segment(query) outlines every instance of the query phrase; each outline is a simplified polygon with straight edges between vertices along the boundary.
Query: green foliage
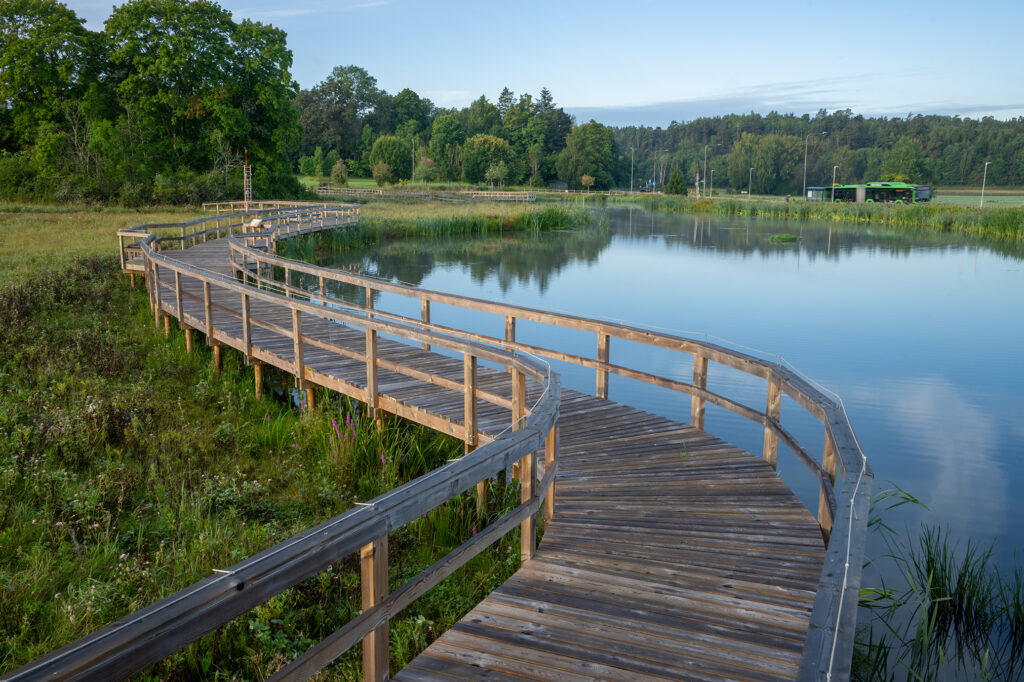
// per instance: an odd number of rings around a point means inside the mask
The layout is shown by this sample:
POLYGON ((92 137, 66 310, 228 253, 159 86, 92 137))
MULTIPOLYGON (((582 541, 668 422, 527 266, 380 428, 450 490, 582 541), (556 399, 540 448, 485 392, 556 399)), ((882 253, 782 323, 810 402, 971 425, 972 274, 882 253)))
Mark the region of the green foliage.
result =
POLYGON ((378 186, 383 186, 384 184, 392 182, 392 174, 390 165, 382 161, 377 161, 372 168, 372 176, 378 186))
POLYGON ((450 181, 460 179, 462 174, 461 163, 461 156, 462 146, 465 142, 466 136, 461 124, 454 115, 443 115, 435 119, 432 126, 429 147, 430 156, 437 163, 441 179, 450 181))
MULTIPOLYGON (((389 182, 395 182, 402 179, 411 179, 412 164, 411 159, 411 148, 407 141, 393 135, 385 135, 378 138, 374 143, 369 156, 369 161, 374 168, 381 162, 390 167, 389 182)), ((373 177, 377 179, 376 169, 373 177)))
POLYGON ((500 188, 508 174, 507 167, 503 161, 499 161, 490 165, 485 173, 485 179, 488 183, 497 184, 500 188))
POLYGON ((346 162, 338 158, 331 167, 331 179, 332 183, 338 186, 343 186, 347 184, 348 180, 348 168, 346 162))
POLYGON ((579 187, 583 175, 589 175, 595 178, 595 185, 599 190, 611 187, 614 181, 612 171, 617 153, 617 149, 611 129, 592 120, 588 123, 575 127, 566 139, 566 146, 559 154, 557 164, 558 176, 574 187, 579 187))
POLYGON ((512 151, 507 141, 493 135, 479 134, 468 139, 463 148, 462 159, 464 176, 467 181, 473 183, 479 183, 486 180, 487 169, 499 163, 507 165, 512 161, 512 151))
POLYGON ((673 169, 665 189, 666 194, 681 195, 686 194, 687 190, 680 170, 677 164, 673 169))
MULTIPOLYGON (((0 101, 9 102, 10 131, 5 125, 0 145, 27 151, 36 172, 34 195, 62 200, 121 201, 132 205, 152 200, 158 195, 155 179, 184 172, 217 176, 212 185, 227 186, 231 175, 240 174, 239 159, 244 148, 256 166, 253 185, 257 195, 293 196, 298 192, 285 152, 298 141, 293 84, 288 71, 292 62, 283 31, 245 20, 238 24, 215 2, 190 3, 183 0, 135 0, 114 9, 102 34, 89 32, 66 6, 47 0, 18 0, 0 6, 0 101)), ((199 199, 215 199, 218 191, 199 199)))

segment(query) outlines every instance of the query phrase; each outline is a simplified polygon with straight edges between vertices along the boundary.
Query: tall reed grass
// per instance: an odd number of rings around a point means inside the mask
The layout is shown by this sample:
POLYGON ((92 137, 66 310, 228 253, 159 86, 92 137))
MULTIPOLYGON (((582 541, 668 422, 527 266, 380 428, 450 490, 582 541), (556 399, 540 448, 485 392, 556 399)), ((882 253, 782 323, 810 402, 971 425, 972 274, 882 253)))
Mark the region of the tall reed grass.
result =
POLYGON ((676 212, 769 217, 779 219, 808 219, 879 224, 901 227, 915 227, 975 234, 988 237, 1024 239, 1024 209, 1013 207, 981 208, 927 204, 899 205, 789 201, 749 201, 729 199, 699 199, 659 195, 636 197, 611 195, 608 200, 610 205, 626 203, 637 204, 649 210, 676 212))
POLYGON ((1015 557, 1013 569, 1001 571, 995 561, 994 546, 982 547, 968 541, 964 546, 952 538, 948 529, 924 526, 914 540, 906 538, 881 521, 881 513, 905 504, 922 504, 899 488, 878 494, 873 502, 871 528, 882 535, 889 553, 877 560, 882 577, 879 586, 862 588, 861 605, 869 616, 861 627, 854 657, 853 680, 905 680, 923 681, 957 679, 1014 680, 1024 676, 1024 567, 1015 557))

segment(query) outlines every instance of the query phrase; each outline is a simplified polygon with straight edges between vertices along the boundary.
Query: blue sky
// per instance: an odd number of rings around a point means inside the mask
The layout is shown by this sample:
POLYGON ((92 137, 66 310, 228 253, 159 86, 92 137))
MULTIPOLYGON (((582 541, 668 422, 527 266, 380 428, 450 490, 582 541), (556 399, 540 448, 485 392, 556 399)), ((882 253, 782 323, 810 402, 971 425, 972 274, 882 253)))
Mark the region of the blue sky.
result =
MULTIPOLYGON (((293 76, 305 89, 323 80, 334 66, 356 64, 377 78, 379 86, 393 94, 407 86, 441 106, 464 106, 482 94, 494 101, 504 85, 518 94, 548 87, 557 102, 583 121, 593 118, 612 125, 635 123, 661 126, 706 115, 776 111, 799 114, 847 108, 865 115, 905 116, 912 112, 1006 119, 1024 115, 1024 50, 1020 49, 1024 20, 1024 0, 860 2, 736 1, 727 4, 638 0, 630 2, 482 2, 403 0, 226 0, 220 3, 235 16, 270 23, 287 31, 294 56, 293 76)), ((67 4, 98 30, 112 7, 111 0, 71 0, 67 4)))

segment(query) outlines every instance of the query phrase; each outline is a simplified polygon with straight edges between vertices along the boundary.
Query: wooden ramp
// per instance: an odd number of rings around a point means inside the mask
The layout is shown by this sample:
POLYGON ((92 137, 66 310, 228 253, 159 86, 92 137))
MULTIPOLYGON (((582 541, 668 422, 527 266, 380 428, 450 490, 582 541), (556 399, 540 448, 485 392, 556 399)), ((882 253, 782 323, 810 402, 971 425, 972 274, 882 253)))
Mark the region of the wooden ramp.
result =
MULTIPOLYGON (((697 429, 644 411, 563 389, 555 514, 534 558, 394 677, 399 680, 486 680, 794 679, 797 675, 825 553, 819 525, 766 462, 697 429)), ((457 393, 382 370, 379 391, 453 420, 462 419, 463 403, 457 393)), ((324 380, 365 386, 365 364, 306 343, 303 360, 324 380)), ((381 354, 457 379, 462 370, 462 361, 396 342, 381 343, 381 354)), ((194 266, 230 275, 226 240, 216 240, 182 251, 163 254, 194 266)), ((302 334, 358 350, 364 334, 323 320, 311 320, 302 334)), ((203 317, 202 284, 183 276, 183 312, 197 320, 203 317)), ((291 341, 254 327, 253 345, 286 358, 292 357, 291 341)), ((480 428, 493 434, 510 422, 507 409, 490 405, 479 413, 480 428)), ((254 301, 251 316, 287 327, 288 309, 254 301)), ((480 383, 499 393, 501 371, 480 369, 480 383)), ((239 309, 237 296, 214 297, 215 308, 239 309)), ((214 313, 214 326, 239 326, 238 317, 214 313)), ((160 295, 167 301, 174 290, 165 288, 160 295)))

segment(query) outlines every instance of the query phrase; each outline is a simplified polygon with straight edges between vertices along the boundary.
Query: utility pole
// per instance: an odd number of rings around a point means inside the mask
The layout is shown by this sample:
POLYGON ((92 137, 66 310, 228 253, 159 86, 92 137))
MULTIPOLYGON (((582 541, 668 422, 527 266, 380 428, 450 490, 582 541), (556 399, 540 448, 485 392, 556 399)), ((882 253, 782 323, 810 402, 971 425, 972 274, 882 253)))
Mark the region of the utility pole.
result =
POLYGON ((752 193, 752 171, 756 168, 750 167, 748 174, 748 201, 752 200, 751 199, 752 193))

